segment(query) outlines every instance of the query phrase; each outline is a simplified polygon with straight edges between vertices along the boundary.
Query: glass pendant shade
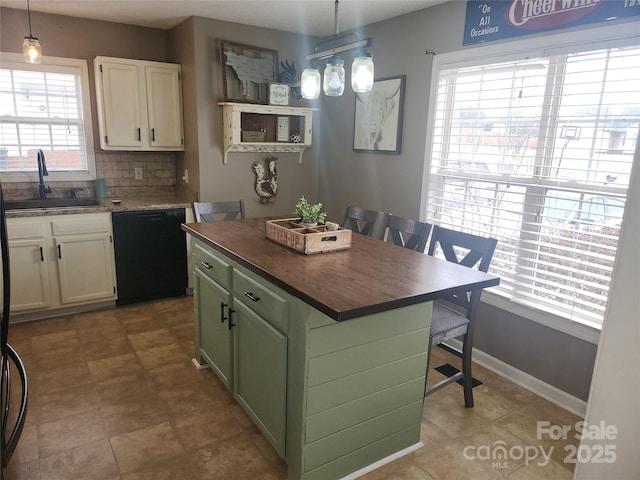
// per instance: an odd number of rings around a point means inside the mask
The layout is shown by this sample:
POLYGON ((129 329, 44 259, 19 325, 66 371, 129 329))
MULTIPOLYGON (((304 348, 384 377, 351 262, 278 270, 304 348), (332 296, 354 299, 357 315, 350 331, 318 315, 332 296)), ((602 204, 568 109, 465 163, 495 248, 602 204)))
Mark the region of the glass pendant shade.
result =
POLYGON ((28 63, 37 64, 41 63, 41 59, 42 55, 41 46, 37 38, 30 35, 25 37, 24 36, 23 47, 23 54, 26 62, 28 63))
POLYGON ((327 64, 324 73, 324 78, 323 87, 325 95, 330 96, 340 96, 343 94, 345 85, 345 76, 344 61, 338 57, 333 57, 327 60, 327 64))
POLYGON ((351 73, 351 81, 353 92, 360 93, 369 92, 372 90, 374 81, 374 64, 370 56, 360 57, 354 58, 351 73))
POLYGON ((316 69, 307 68, 309 69, 304 69, 301 75, 301 94, 303 98, 308 99, 317 99, 320 94, 321 79, 320 72, 316 69))

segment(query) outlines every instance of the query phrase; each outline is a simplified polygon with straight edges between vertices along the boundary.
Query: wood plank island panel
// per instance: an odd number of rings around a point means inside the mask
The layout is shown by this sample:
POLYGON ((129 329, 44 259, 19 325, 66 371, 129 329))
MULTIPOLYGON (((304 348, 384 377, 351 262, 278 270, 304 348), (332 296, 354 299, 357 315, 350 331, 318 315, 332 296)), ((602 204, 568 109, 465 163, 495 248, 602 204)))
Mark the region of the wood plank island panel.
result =
POLYGON ((184 230, 245 267, 337 321, 341 321, 436 299, 448 293, 466 291, 472 288, 486 288, 499 284, 498 277, 464 267, 358 234, 353 234, 351 249, 314 255, 303 255, 265 238, 265 218, 248 219, 183 225, 184 230))

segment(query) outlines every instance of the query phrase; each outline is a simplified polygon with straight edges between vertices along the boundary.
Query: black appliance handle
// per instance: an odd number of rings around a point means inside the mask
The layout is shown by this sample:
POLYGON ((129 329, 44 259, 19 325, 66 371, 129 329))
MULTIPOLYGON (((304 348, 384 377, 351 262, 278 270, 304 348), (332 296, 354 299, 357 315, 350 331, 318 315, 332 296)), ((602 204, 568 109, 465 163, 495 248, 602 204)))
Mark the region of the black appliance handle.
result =
POLYGON ((2 316, 0 324, 0 351, 3 359, 7 357, 7 349, 8 329, 10 309, 11 283, 9 256, 9 251, 6 220, 5 209, 2 188, 0 184, 0 249, 2 253, 2 267, 3 289, 2 316))
POLYGON ((28 400, 28 387, 25 367, 21 359, 15 350, 8 344, 6 344, 7 356, 2 357, 2 394, 5 399, 4 410, 2 420, 2 456, 1 460, 2 468, 6 467, 17 445, 23 429, 26 419, 28 400), (11 391, 10 380, 10 360, 12 360, 16 367, 20 377, 22 393, 20 404, 15 423, 11 433, 7 441, 5 433, 10 406, 10 395, 11 391))

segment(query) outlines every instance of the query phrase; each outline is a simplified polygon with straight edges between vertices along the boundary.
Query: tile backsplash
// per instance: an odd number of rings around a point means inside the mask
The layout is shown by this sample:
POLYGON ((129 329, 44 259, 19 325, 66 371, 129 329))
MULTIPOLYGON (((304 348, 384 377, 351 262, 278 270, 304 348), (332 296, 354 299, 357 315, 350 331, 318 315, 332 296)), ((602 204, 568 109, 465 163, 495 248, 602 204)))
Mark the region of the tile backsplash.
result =
MULTIPOLYGON (((122 197, 166 195, 175 193, 176 187, 176 160, 174 152, 113 152, 95 151, 97 178, 105 178, 106 192, 106 198, 122 197), (135 179, 135 172, 138 167, 142 172, 142 179, 135 179)), ((83 189, 77 193, 77 197, 95 197, 94 181, 48 181, 45 176, 45 184, 51 187, 52 193, 48 195, 53 198, 69 197, 71 188, 83 189)), ((21 199, 36 198, 38 194, 38 183, 34 182, 3 182, 3 188, 4 196, 8 199, 21 199)))

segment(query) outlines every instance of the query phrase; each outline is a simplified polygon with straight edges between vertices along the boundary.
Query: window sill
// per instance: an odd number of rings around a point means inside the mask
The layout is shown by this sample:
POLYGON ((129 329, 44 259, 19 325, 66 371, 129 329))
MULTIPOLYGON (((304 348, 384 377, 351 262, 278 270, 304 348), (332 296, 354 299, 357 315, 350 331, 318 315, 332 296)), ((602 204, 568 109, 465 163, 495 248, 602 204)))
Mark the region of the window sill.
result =
POLYGON ((539 310, 522 305, 503 297, 489 291, 484 291, 482 297, 482 301, 488 304, 540 324, 590 343, 597 345, 599 342, 601 330, 561 317, 539 310))

